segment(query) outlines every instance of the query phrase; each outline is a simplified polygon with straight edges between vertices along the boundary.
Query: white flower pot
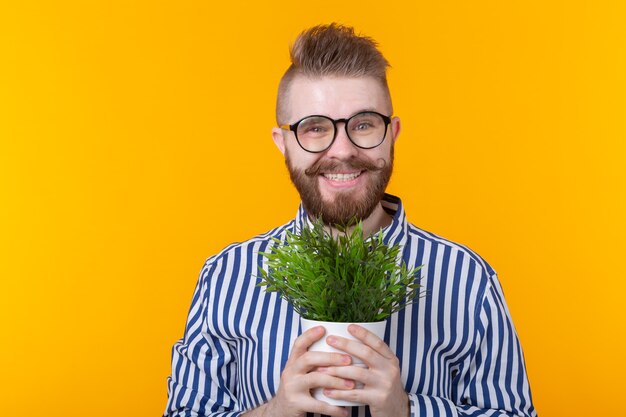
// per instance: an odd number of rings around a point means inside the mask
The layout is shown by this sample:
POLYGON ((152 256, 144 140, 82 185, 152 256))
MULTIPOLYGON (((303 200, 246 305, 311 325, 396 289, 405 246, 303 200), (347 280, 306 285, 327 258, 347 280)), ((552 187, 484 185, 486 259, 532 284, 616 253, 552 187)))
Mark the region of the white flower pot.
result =
MULTIPOLYGON (((356 340, 348 331, 348 327, 351 323, 330 322, 310 320, 301 317, 301 326, 303 332, 316 326, 321 326, 325 328, 326 332, 324 336, 309 348, 310 351, 331 352, 335 352, 346 353, 326 344, 326 338, 331 335, 340 336, 349 339, 356 340)), ((329 404, 339 406, 360 406, 365 404, 351 401, 333 399, 325 396, 322 388, 317 388, 313 390, 313 397, 319 400, 324 401, 329 404)), ((381 322, 353 323, 365 328, 383 340, 386 325, 386 321, 379 321, 381 322)), ((366 367, 366 365, 358 358, 352 356, 352 365, 366 367)), ((362 389, 363 385, 358 382, 354 389, 362 389)))

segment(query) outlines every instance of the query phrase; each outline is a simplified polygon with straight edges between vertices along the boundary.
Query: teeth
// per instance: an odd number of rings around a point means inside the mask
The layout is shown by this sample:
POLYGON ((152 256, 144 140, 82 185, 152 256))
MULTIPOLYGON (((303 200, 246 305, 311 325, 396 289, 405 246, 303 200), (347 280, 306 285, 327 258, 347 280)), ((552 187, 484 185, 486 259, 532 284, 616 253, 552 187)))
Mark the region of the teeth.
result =
POLYGON ((326 173, 325 172, 324 177, 330 180, 339 181, 347 181, 352 180, 358 177, 358 176, 362 173, 358 172, 357 173, 345 174, 340 174, 326 173))

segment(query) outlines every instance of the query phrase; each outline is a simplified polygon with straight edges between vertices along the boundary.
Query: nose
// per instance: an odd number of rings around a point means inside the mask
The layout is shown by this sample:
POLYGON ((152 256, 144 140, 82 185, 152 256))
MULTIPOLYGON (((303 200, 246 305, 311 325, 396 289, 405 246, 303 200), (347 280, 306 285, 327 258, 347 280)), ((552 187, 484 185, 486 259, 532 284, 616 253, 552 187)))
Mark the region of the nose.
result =
POLYGON ((334 158, 344 160, 350 159, 352 157, 356 156, 359 150, 356 146, 352 143, 347 135, 345 128, 345 122, 337 126, 337 133, 334 141, 330 147, 326 152, 326 156, 330 158, 334 158))

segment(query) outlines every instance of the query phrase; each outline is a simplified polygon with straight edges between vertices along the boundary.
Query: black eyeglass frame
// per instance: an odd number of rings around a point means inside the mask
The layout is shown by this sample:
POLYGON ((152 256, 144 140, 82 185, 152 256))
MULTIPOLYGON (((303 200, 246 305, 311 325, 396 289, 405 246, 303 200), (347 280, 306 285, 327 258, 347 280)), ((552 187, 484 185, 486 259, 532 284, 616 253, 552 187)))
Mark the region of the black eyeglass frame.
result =
POLYGON ((322 115, 309 115, 290 125, 285 124, 278 126, 282 129, 286 129, 292 131, 300 147, 304 150, 311 153, 320 153, 329 149, 333 144, 336 139, 338 131, 337 123, 344 123, 344 128, 348 138, 352 144, 361 149, 372 149, 381 145, 385 141, 388 126, 391 122, 393 116, 387 116, 374 111, 362 111, 348 118, 335 119, 322 115), (297 129, 301 122, 312 117, 318 117, 326 119, 332 122, 334 129, 333 138, 327 147, 318 151, 312 151, 305 148, 298 138, 297 129), (383 119, 385 128, 384 133, 379 143, 373 146, 367 147, 361 146, 354 142, 354 141, 350 136, 348 129, 348 124, 351 119, 364 114, 375 114, 379 116, 383 119))

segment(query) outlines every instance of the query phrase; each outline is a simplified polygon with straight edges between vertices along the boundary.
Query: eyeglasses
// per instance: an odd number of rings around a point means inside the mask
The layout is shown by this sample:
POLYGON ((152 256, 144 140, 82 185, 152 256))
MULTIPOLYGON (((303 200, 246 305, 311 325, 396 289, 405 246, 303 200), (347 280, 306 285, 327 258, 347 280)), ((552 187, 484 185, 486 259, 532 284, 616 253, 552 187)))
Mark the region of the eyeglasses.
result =
POLYGON ((281 125, 280 128, 293 131, 299 145, 306 151, 313 153, 323 152, 332 146, 338 132, 337 123, 344 123, 346 133, 350 141, 356 146, 363 149, 369 149, 374 148, 382 144, 386 136, 387 127, 391 121, 391 117, 375 112, 361 112, 350 117, 335 120, 326 116, 318 115, 308 116, 290 125, 281 125))

